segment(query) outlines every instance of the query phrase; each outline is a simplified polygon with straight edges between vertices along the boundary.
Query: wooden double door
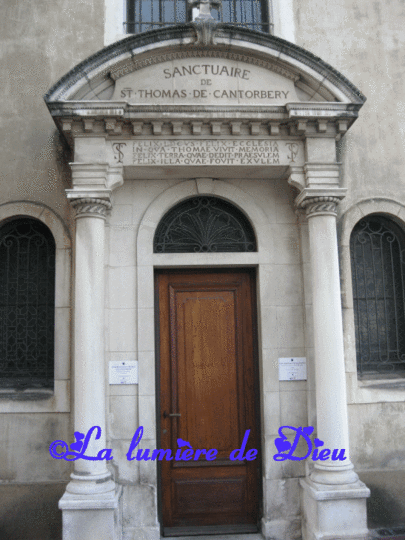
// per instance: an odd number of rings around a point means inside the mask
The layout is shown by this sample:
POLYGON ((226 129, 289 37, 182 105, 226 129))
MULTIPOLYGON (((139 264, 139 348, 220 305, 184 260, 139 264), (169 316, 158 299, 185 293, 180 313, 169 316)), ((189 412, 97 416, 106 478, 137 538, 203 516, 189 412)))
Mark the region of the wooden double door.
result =
POLYGON ((253 272, 243 271, 210 272, 206 271, 162 272, 156 274, 159 356, 158 383, 160 387, 158 409, 160 417, 158 423, 159 449, 171 449, 172 460, 164 459, 160 461, 160 504, 164 536, 195 534, 255 532, 260 518, 260 473, 261 459, 259 425, 259 400, 256 349, 255 281, 253 272), (232 452, 240 447, 249 432, 243 455, 239 454, 235 460, 230 459, 232 452), (252 448, 258 451, 255 459, 241 459, 252 448), (184 454, 175 452, 191 448, 194 452, 184 454), (218 454, 207 452, 214 448, 218 454))

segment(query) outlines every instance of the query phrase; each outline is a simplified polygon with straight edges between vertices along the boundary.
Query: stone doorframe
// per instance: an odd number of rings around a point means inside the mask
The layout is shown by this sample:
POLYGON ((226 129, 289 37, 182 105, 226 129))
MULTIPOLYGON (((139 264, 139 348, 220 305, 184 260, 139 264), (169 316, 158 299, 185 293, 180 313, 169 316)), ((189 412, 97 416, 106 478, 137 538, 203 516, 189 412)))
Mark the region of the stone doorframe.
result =
MULTIPOLYGON (((349 448, 341 304, 336 227, 336 208, 346 191, 340 187, 339 165, 336 161, 336 141, 354 122, 365 99, 353 85, 327 64, 300 48, 276 38, 224 25, 212 33, 202 35, 193 25, 189 24, 130 37, 101 51, 80 64, 58 82, 47 94, 46 102, 58 127, 74 151, 72 170, 72 189, 67 190, 67 196, 76 212, 74 370, 74 428, 85 433, 93 424, 101 427, 103 436, 88 450, 93 455, 105 447, 105 391, 103 339, 104 279, 104 220, 111 206, 112 191, 123 183, 125 175, 146 174, 144 169, 131 166, 121 157, 119 144, 136 140, 194 139, 254 139, 278 140, 301 149, 301 159, 295 162, 293 152, 284 153, 279 166, 217 166, 210 169, 180 165, 175 173, 178 178, 194 178, 165 193, 145 213, 138 235, 138 284, 153 283, 153 266, 158 264, 152 251, 154 231, 159 218, 170 205, 192 194, 217 194, 235 203, 251 218, 255 215, 259 246, 259 253, 238 255, 238 265, 259 265, 264 252, 260 251, 260 213, 239 198, 236 190, 221 182, 212 182, 211 177, 219 179, 240 174, 251 177, 285 177, 297 191, 296 208, 305 211, 308 220, 313 291, 315 367, 317 414, 317 436, 324 441, 326 448, 349 448), (133 105, 126 100, 112 101, 115 81, 129 72, 177 58, 201 58, 205 57, 239 61, 262 67, 286 77, 309 100, 286 103, 281 106, 175 106, 133 105)), ((318 461, 309 475, 302 481, 303 540, 362 540, 367 536, 366 501, 370 491, 359 480, 348 457, 346 461, 318 461)), ((121 538, 119 491, 104 462, 78 462, 60 504, 63 514, 63 540, 94 540, 113 540, 121 538)), ((140 286, 138 354, 147 354, 149 365, 154 363, 152 287, 140 286)), ((140 423, 148 426, 145 438, 155 440, 154 399, 141 399, 139 405, 140 423)), ((156 471, 141 462, 141 479, 156 485, 156 471)), ((286 539, 264 520, 263 533, 266 538, 286 539)), ((226 266, 236 262, 232 255, 221 253, 220 264, 226 266)), ((148 533, 158 539, 158 527, 148 533)), ((149 171, 161 178, 163 170, 149 171)), ((149 380, 149 391, 155 392, 149 380)))

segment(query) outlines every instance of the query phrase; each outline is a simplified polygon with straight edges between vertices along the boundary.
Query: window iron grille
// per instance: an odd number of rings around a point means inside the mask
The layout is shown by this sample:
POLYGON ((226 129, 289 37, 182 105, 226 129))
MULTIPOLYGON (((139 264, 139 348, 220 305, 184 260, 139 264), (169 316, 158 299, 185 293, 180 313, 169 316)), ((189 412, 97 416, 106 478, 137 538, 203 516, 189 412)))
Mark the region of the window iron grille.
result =
POLYGON ((396 224, 380 216, 372 216, 359 222, 353 230, 351 237, 351 258, 356 339, 357 365, 359 375, 386 373, 394 373, 405 370, 405 309, 404 234, 396 224))
MULTIPOLYGON (((128 0, 127 5, 127 22, 124 22, 125 32, 129 34, 138 33, 176 24, 183 24, 192 20, 191 12, 187 4, 187 0, 128 0)), ((222 8, 219 10, 213 9, 212 14, 214 18, 221 22, 243 27, 262 32, 270 32, 271 26, 269 21, 268 4, 266 0, 222 0, 222 8)))
POLYGON ((126 33, 138 33, 159 28, 165 26, 184 23, 187 22, 187 0, 128 0, 127 7, 127 22, 123 24, 126 26, 126 33))
POLYGON ((55 282, 55 242, 48 228, 40 222, 33 219, 23 218, 10 221, 0 229, 0 387, 23 389, 28 388, 52 388, 54 373, 54 330, 55 282))
POLYGON ((253 229, 246 217, 234 206, 221 199, 213 197, 193 197, 175 206, 163 217, 156 230, 154 241, 154 253, 219 252, 256 252, 256 241, 253 229))
POLYGON ((251 29, 252 30, 270 33, 270 19, 268 11, 268 2, 261 0, 222 0, 222 8, 219 10, 212 10, 212 16, 221 22, 251 29))

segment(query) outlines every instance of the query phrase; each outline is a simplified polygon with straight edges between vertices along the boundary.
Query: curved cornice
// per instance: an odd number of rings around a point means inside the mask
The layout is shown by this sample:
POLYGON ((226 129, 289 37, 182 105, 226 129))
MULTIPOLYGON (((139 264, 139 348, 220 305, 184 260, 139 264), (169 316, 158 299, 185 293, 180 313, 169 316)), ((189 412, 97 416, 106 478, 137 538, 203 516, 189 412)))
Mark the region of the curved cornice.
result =
MULTIPOLYGON (((301 48, 280 38, 259 32, 224 24, 220 25, 216 31, 214 45, 210 47, 195 46, 195 30, 192 23, 159 29, 130 36, 103 49, 81 62, 59 80, 46 94, 44 98, 50 108, 56 103, 82 99, 83 89, 87 87, 90 91, 112 83, 119 77, 121 68, 125 68, 129 72, 137 69, 136 64, 150 57, 150 63, 159 63, 159 55, 181 53, 185 55, 205 56, 216 55, 226 58, 233 54, 245 55, 249 61, 278 72, 318 93, 324 92, 324 101, 330 101, 356 105, 360 108, 367 98, 347 78, 321 59, 301 48)), ((101 99, 95 95, 89 99, 101 99)))

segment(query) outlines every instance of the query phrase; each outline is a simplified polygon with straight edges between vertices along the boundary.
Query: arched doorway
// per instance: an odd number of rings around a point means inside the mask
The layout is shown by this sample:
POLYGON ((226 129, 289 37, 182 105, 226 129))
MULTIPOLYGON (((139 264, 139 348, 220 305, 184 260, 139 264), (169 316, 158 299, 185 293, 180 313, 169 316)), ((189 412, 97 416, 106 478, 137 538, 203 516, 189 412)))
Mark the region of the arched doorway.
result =
MULTIPOLYGON (((163 530, 165 535, 219 532, 256 532, 260 516, 260 472, 261 454, 260 443, 255 274, 255 269, 206 269, 200 270, 161 270, 156 272, 155 281, 157 295, 156 314, 157 329, 158 395, 157 419, 159 448, 171 450, 172 459, 161 460, 159 489, 163 530)), ((218 198, 204 196, 185 200, 167 212, 155 231, 154 252, 235 252, 256 251, 256 241, 253 229, 246 218, 236 207, 218 198)))

